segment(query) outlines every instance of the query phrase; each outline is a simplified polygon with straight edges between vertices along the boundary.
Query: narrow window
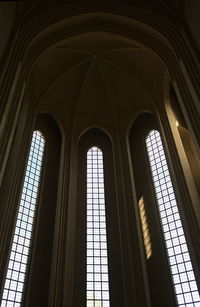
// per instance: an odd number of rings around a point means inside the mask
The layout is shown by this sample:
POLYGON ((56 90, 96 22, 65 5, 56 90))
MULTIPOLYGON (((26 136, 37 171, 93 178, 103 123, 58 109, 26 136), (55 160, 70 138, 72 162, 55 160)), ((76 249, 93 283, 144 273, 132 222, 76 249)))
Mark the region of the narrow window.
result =
POLYGON ((149 228, 147 220, 147 217, 145 207, 144 197, 142 196, 139 201, 139 205, 140 219, 142 228, 143 238, 146 255, 146 259, 149 259, 151 257, 152 253, 152 248, 150 235, 149 228))
POLYGON ((104 185, 103 157, 102 152, 98 147, 91 147, 87 153, 87 307, 110 307, 109 296, 108 264, 107 253, 106 221, 105 208, 104 185))
POLYGON ((21 305, 22 297, 27 270, 27 266, 33 226, 38 193, 44 149, 45 141, 43 136, 40 131, 34 131, 32 139, 30 151, 25 176, 16 223, 8 266, 1 305, 1 307, 13 306, 18 307, 21 305))
POLYGON ((160 218, 164 236, 173 282, 177 299, 178 306, 200 306, 200 298, 195 278, 189 253, 183 229, 173 188, 164 151, 161 139, 160 134, 157 130, 152 130, 148 135, 146 139, 146 146, 153 180, 160 218))

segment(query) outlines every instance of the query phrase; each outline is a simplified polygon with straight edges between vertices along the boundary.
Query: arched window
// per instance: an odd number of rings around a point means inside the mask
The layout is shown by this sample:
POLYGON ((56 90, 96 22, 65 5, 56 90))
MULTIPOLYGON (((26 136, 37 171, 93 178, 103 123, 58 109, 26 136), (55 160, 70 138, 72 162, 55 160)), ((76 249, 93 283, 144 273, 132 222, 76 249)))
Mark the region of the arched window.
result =
POLYGON ((103 156, 102 151, 97 147, 91 147, 87 153, 87 307, 110 307, 109 296, 108 265, 107 252, 107 242, 106 223, 105 206, 104 179, 103 156))
POLYGON ((166 248, 176 295, 178 306, 199 306, 200 302, 200 299, 198 290, 186 241, 182 224, 180 217, 175 195, 166 159, 159 131, 155 130, 151 130, 148 134, 145 141, 154 186, 160 219, 165 241, 166 248))
POLYGON ((36 210, 39 187, 45 146, 45 140, 43 135, 40 131, 36 130, 33 134, 24 181, 16 223, 11 249, 3 293, 1 307, 11 306, 18 307, 21 305, 23 292, 27 271, 27 266, 31 242, 32 232, 36 210))
MULTIPOLYGON (((135 207, 136 213, 141 220, 140 203, 145 208, 145 212, 148 229, 150 235, 151 249, 151 255, 148 259, 146 252, 145 269, 145 273, 147 278, 150 297, 152 306, 157 305, 165 307, 172 306, 186 306, 186 301, 188 306, 198 306, 199 302, 197 297, 198 293, 197 287, 198 283, 194 280, 194 273, 191 267, 191 262, 197 279, 198 277, 197 264, 195 250, 191 240, 189 241, 191 235, 189 221, 188 208, 192 208, 192 203, 188 202, 186 186, 181 188, 179 182, 176 182, 176 189, 172 186, 172 182, 170 177, 161 139, 155 144, 150 140, 151 133, 161 136, 159 132, 160 128, 157 118, 153 114, 147 113, 142 113, 135 121, 131 129, 129 137, 134 179, 134 186, 138 205, 135 207), (169 240, 166 244, 162 224, 161 217, 164 218, 164 213, 171 214, 172 211, 172 216, 167 216, 164 220, 170 221, 171 217, 177 219, 179 216, 179 221, 172 221, 168 235, 169 236, 179 233, 180 237, 170 237, 166 240, 172 239, 174 244, 180 241, 181 247, 172 246, 170 252, 176 247, 176 250, 185 248, 184 255, 180 254, 170 255, 172 262, 172 269, 169 263, 169 258, 166 249, 167 244, 171 244, 169 240), (158 187, 159 197, 162 196, 162 200, 172 202, 174 208, 170 208, 169 202, 166 210, 159 214, 159 211, 157 197, 152 178, 152 174, 156 179, 160 178, 158 182, 166 186, 158 187), (184 218, 184 225, 177 226, 180 221, 180 216, 184 218), (155 159, 153 169, 150 168, 150 159, 155 159), (147 139, 149 146, 152 146, 151 151, 147 155, 147 139), (184 229, 188 244, 183 236, 183 227, 184 229), (190 273, 182 271, 185 266, 190 273), (188 303, 192 296, 195 302, 188 303), (174 224, 179 230, 171 228, 174 224), (166 176, 170 180, 165 183, 166 176), (175 200, 175 193, 179 200, 175 200), (178 193, 183 190, 183 195, 178 193), (178 210, 182 209, 180 215, 178 210), (188 249, 191 252, 189 257, 188 249), (178 205, 174 206, 177 201, 178 205), (176 282, 173 280, 177 277, 176 282), (165 188, 167 186, 169 191, 165 188)), ((168 151, 174 154, 172 163, 176 171, 175 176, 183 176, 176 154, 175 148, 170 147, 168 151)), ((141 252, 145 255, 145 240, 142 227, 138 229, 142 247, 141 252)), ((184 184, 184 178, 180 178, 182 183, 184 184)), ((165 208, 163 203, 161 208, 165 208)), ((168 228, 166 224, 165 231, 168 228)))
POLYGON ((76 240, 74 280, 74 296, 73 305, 77 307, 87 306, 94 307, 125 306, 121 257, 116 257, 120 252, 121 245, 120 240, 118 222, 119 224, 115 179, 112 143, 108 135, 99 129, 93 128, 84 133, 79 140, 78 153, 77 192, 76 223, 76 240))

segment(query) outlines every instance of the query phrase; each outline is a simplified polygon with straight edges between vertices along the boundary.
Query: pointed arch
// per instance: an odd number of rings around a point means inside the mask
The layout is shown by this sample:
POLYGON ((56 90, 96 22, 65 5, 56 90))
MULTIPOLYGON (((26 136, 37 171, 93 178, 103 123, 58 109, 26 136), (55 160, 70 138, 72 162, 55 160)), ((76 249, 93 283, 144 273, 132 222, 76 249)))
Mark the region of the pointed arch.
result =
POLYGON ((26 285, 25 301, 26 305, 31 307, 38 306, 44 306, 48 304, 50 288, 51 286, 52 263, 58 249, 56 246, 57 242, 54 242, 56 220, 58 208, 57 205, 57 201, 59 185, 60 159, 61 155, 62 137, 60 130, 55 120, 50 114, 43 113, 36 116, 35 128, 40 130, 46 138, 46 148, 44 166, 41 184, 40 195, 38 203, 38 211, 37 213, 38 217, 35 224, 33 246, 32 244, 31 264, 26 285), (40 301, 38 303, 38 296, 40 297, 40 301))
POLYGON ((131 128, 129 136, 129 142, 131 158, 131 164, 133 173, 136 196, 135 212, 138 219, 140 228, 138 229, 142 247, 141 254, 143 254, 144 259, 150 297, 152 306, 157 305, 161 305, 165 307, 170 306, 176 306, 175 299, 173 293, 173 289, 171 285, 171 281, 163 241, 163 237, 160 228, 160 224, 157 212, 153 189, 151 179, 151 175, 149 169, 145 146, 145 139, 148 133, 152 129, 159 129, 159 124, 154 114, 144 113, 138 116, 131 128), (145 247, 144 236, 142 231, 142 227, 140 209, 140 204, 142 198, 143 200, 143 204, 145 209, 149 232, 151 239, 151 257, 147 258, 145 254, 145 247))
MULTIPOLYGON (((184 235, 184 231, 189 232, 186 218, 187 212, 184 212, 184 206, 180 203, 184 201, 179 194, 178 187, 175 183, 176 181, 175 177, 172 178, 172 163, 169 168, 166 156, 158 121, 154 115, 144 114, 139 116, 133 125, 129 138, 137 196, 138 202, 142 196, 144 198, 149 222, 153 253, 151 258, 146 263, 147 273, 149 281, 149 286, 152 302, 160 300, 160 304, 164 306, 169 304, 166 299, 171 301, 172 306, 182 306, 182 304, 194 306, 199 303, 198 287, 194 275, 198 276, 198 272, 193 273, 192 264, 188 250, 193 254, 194 248, 190 245, 187 246, 189 233, 187 233, 187 240, 184 235), (157 267, 158 271, 152 271, 152 267, 157 267), (162 295, 158 296, 158 292, 161 291, 162 295), (156 286, 157 292, 152 289, 156 286), (161 277, 159 270, 163 271, 161 277), (180 222, 183 218, 184 225, 180 222), (143 178, 145 178, 145 185, 143 179, 143 178), (165 297, 164 302, 162 296, 165 297), (187 277, 184 280, 183 276, 187 277), (194 296, 191 292, 194 291, 194 296)), ((194 254, 193 255, 193 264, 196 265, 194 254)))
MULTIPOLYGON (((92 128, 82 135, 79 141, 78 150, 78 169, 77 192, 77 209, 76 230, 77 236, 76 240, 75 273, 75 280, 74 289, 78 289, 78 293, 74 298, 74 305, 79 306, 83 306, 87 300, 86 297, 87 283, 86 274, 87 256, 86 252, 87 244, 86 240, 87 206, 87 199, 90 203, 89 197, 87 198, 87 156, 91 149, 92 148, 101 153, 102 160, 98 162, 104 174, 104 188, 99 186, 97 194, 89 185, 88 188, 92 198, 92 200, 96 193, 104 203, 100 204, 105 208, 105 215, 101 217, 106 220, 101 223, 105 227, 102 231, 107 233, 107 259, 103 256, 102 260, 109 263, 105 267, 109 274, 101 277, 107 279, 104 284, 103 279, 101 284, 104 289, 101 293, 101 296, 106 298, 101 302, 105 302, 105 306, 116 305, 121 307, 124 306, 124 294, 122 280, 122 259, 114 256, 120 252, 120 242, 118 222, 117 209, 118 204, 117 202, 115 181, 114 164, 112 152, 112 144, 110 138, 101 130, 96 128, 92 128), (109 275, 109 293, 108 290, 108 276, 109 275), (110 302, 109 304, 108 295, 110 295, 110 302)), ((92 165, 89 161, 90 165, 89 167, 91 170, 92 165)), ((103 174, 100 174, 102 180, 103 174)), ((105 235, 103 234, 103 239, 105 239, 105 235)), ((100 295, 97 289, 97 295, 100 295)), ((93 180, 94 176, 89 179, 93 180)), ((105 246, 105 242, 103 242, 103 246, 105 246)), ((105 253, 105 249, 101 252, 105 253)), ((89 293, 89 295, 95 295, 90 293, 89 293)))

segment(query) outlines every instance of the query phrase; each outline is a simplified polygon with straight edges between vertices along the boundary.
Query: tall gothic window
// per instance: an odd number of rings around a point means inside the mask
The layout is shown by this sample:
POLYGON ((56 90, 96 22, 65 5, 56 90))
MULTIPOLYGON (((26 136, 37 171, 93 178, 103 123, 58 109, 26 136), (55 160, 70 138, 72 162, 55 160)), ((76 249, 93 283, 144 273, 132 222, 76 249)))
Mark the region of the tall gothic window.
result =
POLYGON ((121 244, 119 232, 119 226, 118 203, 116 191, 114 166, 112 144, 110 137, 100 129, 96 128, 92 128, 84 133, 79 140, 78 149, 78 166, 77 189, 76 226, 76 237, 75 266, 74 273, 76 277, 74 280, 74 285, 75 293, 73 301, 73 305, 79 307, 85 306, 89 307, 105 307, 116 306, 121 307, 125 306, 123 277, 122 270, 122 257, 115 257, 121 253, 121 244))
POLYGON ((41 174, 43 157, 44 155, 45 141, 44 137, 40 131, 34 131, 33 133, 30 151, 23 186, 20 202, 16 223, 8 266, 2 298, 1 307, 6 307, 10 306, 17 307, 21 306, 24 285, 27 273, 27 266, 31 241, 36 208, 41 174))
POLYGON ((190 306, 195 307, 200 306, 200 298, 194 274, 186 240, 182 224, 180 217, 172 183, 170 176, 166 159, 161 139, 160 134, 157 130, 151 130, 146 137, 146 145, 153 181, 160 219, 164 236, 167 253, 177 300, 179 306, 190 306))
POLYGON ((103 156, 102 151, 97 147, 91 147, 87 153, 87 307, 110 307, 109 296, 108 264, 107 251, 106 221, 105 208, 104 183, 103 156))

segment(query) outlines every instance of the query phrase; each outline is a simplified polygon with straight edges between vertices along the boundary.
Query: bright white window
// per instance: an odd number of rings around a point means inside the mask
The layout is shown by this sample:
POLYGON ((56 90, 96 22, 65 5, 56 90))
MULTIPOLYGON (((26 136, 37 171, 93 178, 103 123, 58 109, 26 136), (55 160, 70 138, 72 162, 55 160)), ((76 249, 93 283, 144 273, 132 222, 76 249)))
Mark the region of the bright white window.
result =
POLYGON ((157 130, 152 130, 148 135, 146 139, 146 146, 151 169, 160 218, 164 236, 169 262, 178 305, 179 306, 196 307, 200 307, 200 298, 188 249, 184 233, 172 184, 164 151, 160 134, 157 130))
POLYGON ((11 250, 3 294, 1 305, 1 307, 17 307, 21 306, 22 297, 27 270, 27 265, 29 253, 29 249, 31 242, 32 231, 37 201, 38 191, 39 187, 42 163, 43 158, 45 141, 43 136, 40 131, 34 131, 32 139, 30 151, 25 176, 17 218, 11 250))
POLYGON ((87 279, 87 307, 110 307, 109 294, 109 287, 108 266, 107 247, 106 224, 105 206, 104 185, 103 156, 102 151, 96 147, 91 147, 87 153, 87 279))

